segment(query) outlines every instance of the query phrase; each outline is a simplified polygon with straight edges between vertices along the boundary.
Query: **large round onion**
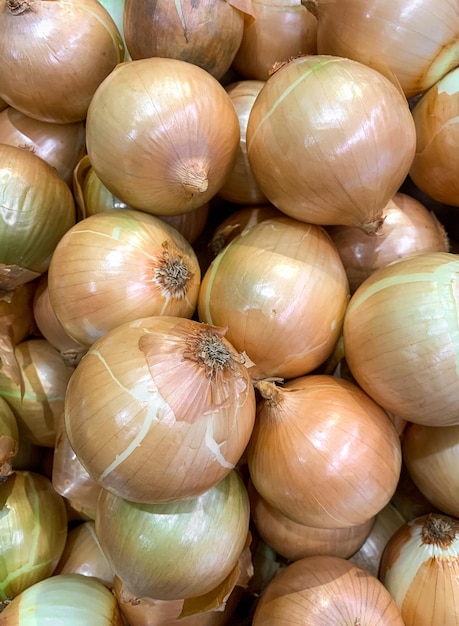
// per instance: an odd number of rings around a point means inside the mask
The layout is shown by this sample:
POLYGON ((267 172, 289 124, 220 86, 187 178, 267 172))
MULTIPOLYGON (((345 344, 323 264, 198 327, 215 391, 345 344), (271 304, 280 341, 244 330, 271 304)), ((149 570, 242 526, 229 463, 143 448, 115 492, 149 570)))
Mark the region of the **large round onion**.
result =
POLYGON ((232 101, 222 85, 207 71, 191 63, 175 59, 153 57, 120 64, 102 83, 95 93, 88 111, 86 131, 88 155, 95 172, 107 188, 118 198, 130 206, 156 215, 184 213, 209 201, 223 185, 233 166, 239 144, 240 131, 238 118, 232 101))
POLYGON ((441 426, 458 424, 459 383, 457 346, 459 331, 459 283, 457 279, 459 268, 459 257, 454 253, 438 252, 420 254, 400 260, 376 271, 364 281, 353 295, 347 308, 343 328, 344 348, 348 365, 359 385, 385 409, 405 420, 430 426, 441 426))
POLYGON ((347 277, 335 246, 322 227, 283 217, 264 220, 245 230, 228 244, 212 262, 202 278, 198 301, 198 313, 201 321, 228 328, 227 337, 237 350, 246 352, 255 365, 250 370, 254 378, 273 376, 288 378, 308 373, 320 365, 332 353, 341 331, 342 321, 349 297, 347 277))
POLYGON ((93 345, 79 363, 68 385, 65 403, 66 427, 71 446, 90 475, 105 488, 129 500, 141 502, 158 502, 194 497, 214 485, 231 471, 240 459, 252 432, 255 415, 255 393, 243 355, 236 352, 224 335, 224 330, 184 318, 155 316, 124 324, 108 332, 93 345))
POLYGON ((252 171, 261 189, 271 203, 288 215, 303 221, 323 225, 355 225, 369 233, 377 231, 381 224, 383 209, 406 177, 414 156, 416 140, 414 122, 406 99, 388 79, 372 68, 346 58, 323 55, 311 55, 297 58, 280 67, 266 82, 252 107, 247 128, 247 152, 252 171))
POLYGON ((154 315, 168 315, 191 318, 196 308, 201 277, 199 262, 192 247, 178 231, 158 218, 141 211, 128 209, 116 211, 101 212, 79 221, 59 241, 53 254, 48 273, 48 289, 50 301, 56 316, 69 336, 81 344, 88 347, 109 330, 125 322, 154 315))
POLYGON ((65 123, 85 120, 89 103, 97 87, 124 57, 124 44, 115 23, 107 11, 98 0, 22 0, 0 0, 0 95, 9 104, 26 115, 43 121, 65 123))
POLYGON ((310 375, 287 381, 283 387, 264 380, 256 385, 263 398, 258 402, 257 417, 247 452, 247 460, 251 479, 256 489, 267 502, 295 522, 319 528, 343 528, 366 522, 375 515, 388 503, 396 488, 401 468, 401 449, 399 437, 392 423, 382 409, 356 385, 348 381, 327 375, 310 375))

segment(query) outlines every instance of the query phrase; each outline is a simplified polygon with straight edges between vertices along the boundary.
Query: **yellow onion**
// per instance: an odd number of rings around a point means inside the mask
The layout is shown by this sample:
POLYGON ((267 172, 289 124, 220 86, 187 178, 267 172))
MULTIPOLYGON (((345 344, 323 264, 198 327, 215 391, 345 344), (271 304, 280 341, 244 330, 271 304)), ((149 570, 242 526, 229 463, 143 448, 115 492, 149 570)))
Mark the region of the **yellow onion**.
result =
POLYGON ((98 86, 124 57, 124 45, 120 34, 111 16, 98 0, 55 0, 51 2, 44 0, 1 0, 0 8, 0 96, 10 105, 25 114, 36 119, 48 122, 69 123, 85 120, 89 104, 98 86))
POLYGON ((11 107, 9 107, 0 113, 0 142, 18 147, 29 151, 39 156, 53 167, 65 182, 70 185, 72 183, 73 171, 85 151, 85 130, 83 122, 63 124, 44 122, 30 117, 11 107))
POLYGON ((12 465, 19 449, 19 436, 17 422, 14 413, 4 398, 0 397, 0 483, 12 474, 12 465))
POLYGON ((383 209, 406 178, 414 156, 416 141, 414 122, 406 99, 394 84, 376 70, 350 59, 328 55, 311 55, 297 58, 283 65, 271 75, 260 92, 251 110, 247 128, 247 153, 254 177, 269 201, 289 216, 307 222, 323 225, 347 225, 359 227, 368 233, 375 233, 381 225, 383 209))
POLYGON ((240 131, 238 117, 230 97, 222 85, 207 71, 191 63, 176 59, 153 57, 119 64, 101 84, 92 99, 87 116, 86 137, 88 156, 97 176, 116 197, 130 206, 157 215, 181 214, 208 202, 223 185, 233 166, 238 148, 240 131))
POLYGON ((264 84, 264 81, 248 80, 229 83, 225 88, 229 95, 235 107, 238 116, 240 128, 240 143, 233 168, 228 178, 218 193, 219 197, 236 204, 257 204, 266 202, 266 199, 252 173, 247 154, 246 133, 248 121, 251 109, 256 98, 264 84))
POLYGON ((364 281, 352 296, 346 311, 343 329, 344 348, 348 365, 358 384, 385 409, 408 421, 429 426, 445 426, 459 423, 457 407, 459 396, 456 335, 459 331, 458 307, 459 287, 457 276, 459 269, 459 258, 456 254, 443 252, 420 254, 402 259, 376 271, 364 281))
POLYGON ((254 364, 250 372, 255 379, 272 376, 288 378, 308 373, 320 365, 331 354, 340 335, 343 319, 349 296, 347 278, 336 248, 323 228, 284 216, 262 221, 247 229, 229 243, 212 262, 202 278, 198 300, 198 313, 200 321, 228 328, 227 337, 237 350, 246 352, 254 364))
POLYGON ((306 0, 305 4, 314 4, 318 15, 317 46, 319 54, 331 54, 353 59, 396 77, 407 97, 411 97, 422 92, 459 63, 459 45, 457 34, 459 27, 459 15, 456 0, 447 0, 439 4, 434 0, 406 0, 402 2, 391 0, 306 0))
POLYGON ((67 536, 67 522, 66 511, 63 499, 55 492, 49 479, 38 473, 26 471, 17 471, 0 484, 0 568, 1 572, 0 593, 0 601, 4 602, 13 599, 25 589, 37 582, 46 578, 52 574, 62 554, 67 536))
POLYGON ((19 594, 0 614, 0 626, 30 626, 32 620, 37 624, 46 624, 50 626, 75 626, 79 625, 104 626, 123 626, 124 624, 116 599, 106 586, 95 578, 79 574, 61 574, 47 578, 36 583, 19 594))
POLYGON ((459 425, 439 427, 430 427, 418 424, 411 423, 407 426, 402 443, 403 457, 407 469, 413 481, 420 491, 429 502, 442 512, 459 518, 459 483, 457 469, 457 461, 459 453, 459 425))
POLYGON ((4 398, 12 409, 17 420, 20 436, 39 446, 54 447, 56 435, 57 419, 62 413, 64 406, 64 400, 67 384, 75 368, 66 365, 58 351, 45 339, 32 337, 17 344, 15 348, 15 356, 17 360, 23 385, 17 383, 12 380, 0 370, 0 397, 4 398))
POLYGON ((67 388, 65 403, 65 424, 71 447, 89 474, 106 489, 129 500, 140 502, 162 502, 197 496, 217 483, 235 467, 242 455, 252 432, 255 416, 255 393, 243 355, 238 353, 225 337, 225 330, 187 319, 167 316, 155 316, 120 325, 107 333, 93 344, 76 368, 67 388))
POLYGON ((253 20, 246 21, 241 43, 232 65, 238 74, 245 79, 260 80, 267 80, 270 70, 276 63, 301 54, 315 54, 317 49, 316 37, 317 33, 317 18, 305 8, 300 0, 252 0, 253 20))
POLYGON ((320 555, 329 555, 347 558, 356 552, 366 540, 375 522, 375 517, 370 518, 361 524, 340 528, 317 528, 298 523, 292 520, 266 501, 255 489, 252 482, 249 482, 248 491, 251 507, 251 518, 261 538, 275 550, 277 554, 290 561, 298 560, 307 556, 320 555))
POLYGON ((79 221, 59 241, 53 254, 48 273, 48 292, 51 305, 57 318, 68 335, 80 344, 88 347, 109 330, 125 322, 154 315, 168 315, 191 318, 196 308, 201 277, 199 262, 192 247, 178 231, 158 218, 141 211, 127 209, 98 213, 79 221))
POLYGON ((0 143, 0 203, 2 207, 2 219, 0 223, 0 266, 3 270, 4 279, 0 274, 0 287, 8 283, 8 275, 18 272, 18 284, 28 282, 45 272, 48 268, 53 251, 61 237, 75 222, 76 218, 74 199, 69 187, 51 166, 37 155, 17 147, 0 143), (25 272, 24 280, 20 280, 21 271, 25 272))
POLYGON ((241 43, 244 29, 244 13, 238 9, 244 4, 250 11, 251 4, 250 0, 208 0, 197 2, 176 2, 172 3, 168 0, 125 0, 124 17, 124 34, 127 47, 132 59, 140 59, 152 57, 158 57, 178 59, 194 64, 204 69, 217 79, 221 79, 230 67, 241 43))
POLYGON ((355 384, 333 376, 316 374, 289 380, 282 387, 266 380, 256 384, 262 398, 258 403, 256 421, 247 452, 248 467, 254 487, 266 501, 293 521, 318 528, 344 528, 366 522, 380 511, 389 501, 397 486, 401 465, 401 446, 397 432, 385 412, 355 384))
POLYGON ((252 621, 253 626, 278 626, 282 624, 295 624, 295 626, 317 626, 341 624, 356 626, 406 626, 392 597, 377 578, 368 572, 340 557, 326 556, 310 556, 292 563, 274 577, 263 593, 257 606, 252 621))
POLYGON ((124 57, 121 58, 121 61, 130 59, 129 53, 127 49, 124 34, 124 23, 123 25, 124 12, 125 0, 98 0, 111 16, 117 27, 123 41, 124 49, 124 57))
POLYGON ((153 504, 136 504, 103 490, 99 497, 96 515, 96 531, 102 548, 115 573, 133 594, 162 600, 184 599, 202 595, 211 591, 228 576, 237 565, 239 557, 244 549, 249 528, 250 510, 249 500, 245 486, 237 471, 233 470, 218 483, 197 497, 185 500, 153 504))
POLYGON ((453 626, 459 625, 459 588, 457 583, 459 575, 459 520, 454 517, 434 513, 407 521, 389 540, 382 555, 379 578, 391 594, 400 610, 405 626, 430 626, 438 624, 447 624, 453 626))
POLYGON ((353 293, 362 282, 377 269, 405 257, 424 252, 445 252, 449 250, 448 238, 443 226, 434 213, 417 199, 402 192, 397 192, 384 208, 383 215, 383 223, 376 236, 367 234, 357 227, 347 226, 330 226, 327 230, 336 246, 348 277, 351 293, 353 293))
MULTIPOLYGON (((459 114, 459 67, 450 71, 440 79, 423 94, 414 107, 412 113, 415 125, 417 138, 416 151, 409 173, 410 177, 421 190, 436 201, 457 207, 459 206, 459 185, 457 175, 459 161, 455 147, 459 139, 459 132, 457 128, 457 121, 459 114)), ((459 45, 458 50, 458 58, 456 64, 459 63, 459 45)))

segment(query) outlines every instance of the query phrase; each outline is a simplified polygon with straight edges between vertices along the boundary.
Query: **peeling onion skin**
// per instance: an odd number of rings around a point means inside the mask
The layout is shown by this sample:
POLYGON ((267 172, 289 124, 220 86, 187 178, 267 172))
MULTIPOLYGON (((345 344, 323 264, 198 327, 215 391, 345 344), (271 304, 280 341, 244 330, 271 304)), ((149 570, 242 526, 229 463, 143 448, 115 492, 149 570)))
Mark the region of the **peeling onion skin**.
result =
POLYGON ((224 336, 225 331, 191 320, 166 316, 152 316, 121 325, 107 333, 90 348, 77 367, 68 385, 65 401, 65 424, 71 446, 90 476, 110 492, 135 502, 162 502, 194 497, 217 483, 235 467, 242 455, 252 432, 255 418, 255 392, 243 355, 238 353, 224 336))
POLYGON ((0 483, 4 481, 12 472, 12 465, 19 448, 19 436, 17 422, 15 415, 5 399, 0 396, 0 483))
POLYGON ((407 521, 388 541, 382 556, 379 578, 391 594, 400 609, 405 626, 429 626, 440 624, 459 625, 459 588, 457 582, 459 575, 459 519, 446 515, 434 513, 407 521))
POLYGON ((274 577, 263 593, 256 608, 252 622, 253 626, 320 626, 343 624, 355 626, 405 626, 397 606, 389 593, 377 578, 359 567, 342 558, 329 556, 311 556, 292 563, 274 577))
POLYGON ((446 426, 459 424, 457 408, 459 402, 457 334, 459 323, 457 312, 459 308, 459 257, 454 253, 438 252, 421 254, 400 260, 376 271, 364 281, 352 296, 346 311, 343 329, 344 348, 348 366, 357 383, 381 406, 403 419, 428 426, 446 426))

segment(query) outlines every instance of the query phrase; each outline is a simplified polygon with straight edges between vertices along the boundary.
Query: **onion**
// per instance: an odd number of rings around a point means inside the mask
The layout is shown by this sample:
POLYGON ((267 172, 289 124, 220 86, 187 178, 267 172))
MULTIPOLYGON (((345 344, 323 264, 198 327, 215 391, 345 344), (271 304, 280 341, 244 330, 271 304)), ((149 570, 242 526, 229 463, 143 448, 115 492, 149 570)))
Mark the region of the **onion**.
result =
POLYGON ((401 468, 401 449, 399 437, 393 425, 383 410, 356 385, 333 376, 323 375, 311 375, 287 381, 283 387, 267 381, 256 383, 262 397, 258 404, 256 421, 247 452, 248 467, 254 487, 267 502, 295 522, 319 528, 334 529, 365 523, 376 514, 388 503, 396 488, 401 468))
POLYGON ((373 626, 405 626, 398 609, 390 594, 376 577, 346 560, 339 557, 327 556, 310 556, 290 564, 276 576, 266 588, 256 608, 252 622, 253 626, 275 626, 295 624, 297 626, 321 626, 325 624, 341 624, 373 626))
MULTIPOLYGON (((419 188, 435 200, 455 207, 459 207, 459 186, 457 176, 459 161, 455 147, 459 138, 457 127, 457 120, 459 113, 459 67, 450 71, 440 79, 423 94, 414 107, 412 113, 415 125, 417 139, 416 152, 409 173, 410 177, 419 188)), ((458 56, 455 66, 459 61, 459 47, 458 56)))
POLYGON ((254 19, 245 23, 242 40, 232 65, 239 75, 245 79, 260 80, 267 80, 270 70, 276 63, 301 54, 315 54, 317 49, 316 41, 317 31, 317 18, 303 7, 299 0, 252 0, 252 6, 254 19))
POLYGON ((412 97, 428 88, 449 70, 459 64, 459 43, 457 37, 459 26, 459 16, 456 0, 446 0, 439 5, 436 0, 408 0, 404 2, 380 0, 314 0, 305 4, 317 5, 318 13, 317 46, 319 54, 331 54, 354 59, 396 77, 407 97, 412 97))
POLYGON ((223 185, 233 166, 239 144, 240 127, 236 112, 230 97, 222 85, 207 71, 191 63, 175 59, 153 57, 120 64, 101 84, 94 95, 88 110, 86 132, 88 156, 96 174, 110 191, 123 202, 134 208, 158 215, 180 214, 207 203, 223 185))
POLYGON ((303 221, 323 225, 346 225, 359 227, 368 233, 375 233, 381 225, 383 209, 406 178, 414 156, 416 141, 414 122, 406 99, 388 79, 368 66, 342 57, 322 55, 311 55, 294 59, 280 67, 266 82, 251 110, 247 128, 247 153, 254 177, 269 201, 289 216, 303 221))
POLYGON ((245 546, 249 527, 250 509, 246 489, 237 471, 233 470, 218 483, 197 497, 186 500, 155 504, 135 504, 103 490, 99 497, 96 515, 96 531, 103 550, 116 575, 123 581, 129 590, 137 595, 163 600, 190 598, 208 593, 224 580, 237 565, 240 556, 245 546))
POLYGON ((342 321, 349 297, 347 278, 336 248, 322 227, 304 223, 284 216, 265 220, 247 229, 232 241, 212 262, 202 278, 198 300, 198 316, 201 321, 228 328, 227 337, 237 350, 246 352, 255 365, 250 370, 254 379, 274 376, 288 378, 308 373, 325 361, 333 350, 341 332, 342 321))
POLYGON ((233 168, 224 185, 220 188, 218 195, 229 202, 240 204, 257 204, 266 202, 266 199, 252 173, 247 154, 246 133, 250 112, 255 100, 264 85, 264 81, 244 80, 230 83, 225 87, 235 107, 238 116, 240 128, 240 143, 233 168))
POLYGON ((457 461, 459 453, 459 425, 439 427, 430 427, 418 424, 410 423, 407 427, 402 441, 404 462, 411 478, 426 499, 441 511, 452 516, 459 517, 459 481, 457 473, 457 461))
POLYGON ((230 67, 241 43, 244 29, 244 13, 237 9, 244 4, 249 11, 251 4, 249 0, 236 2, 223 0, 207 0, 193 3, 185 2, 172 3, 168 0, 125 0, 124 17, 124 33, 128 50, 133 59, 140 59, 152 57, 163 57, 177 59, 191 63, 204 69, 217 79, 221 79, 230 67))
POLYGON ((395 533, 386 545, 382 558, 379 578, 391 594, 400 610, 405 626, 430 626, 434 624, 447 624, 453 626, 459 623, 459 589, 457 583, 459 572, 459 520, 453 517, 439 514, 429 514, 407 522, 395 533))
POLYGON ((67 536, 67 520, 65 506, 62 498, 53 489, 50 481, 39 473, 24 471, 17 471, 0 484, 0 532, 2 539, 0 546, 0 557, 2 564, 2 573, 0 585, 0 601, 5 602, 13 599, 25 589, 37 582, 46 578, 52 574, 62 554, 67 536))
POLYGON ((130 60, 130 56, 126 44, 124 34, 124 26, 123 22, 124 14, 125 0, 98 0, 111 16, 117 27, 123 41, 124 49, 124 57, 121 58, 121 61, 126 60, 130 60))
MULTIPOLYGON (((410 520, 420 516, 435 512, 440 512, 422 493, 414 482, 407 469, 403 461, 399 482, 396 490, 391 500, 391 502, 404 518, 406 520, 410 520)), ((403 454, 403 438, 402 440, 402 456, 403 454)))
POLYGON ((89 104, 98 86, 124 57, 124 47, 122 38, 111 16, 98 0, 55 0, 51 2, 44 0, 2 0, 0 8, 0 96, 9 104, 26 115, 42 121, 65 123, 77 122, 85 119, 89 104))
POLYGON ((424 252, 449 252, 448 238, 444 228, 433 211, 429 211, 419 200, 402 192, 397 192, 387 204, 383 212, 383 223, 376 236, 368 235, 358 228, 350 226, 331 226, 327 230, 336 246, 348 276, 351 293, 354 293, 358 286, 377 269, 405 257, 424 252))
POLYGON ((298 523, 290 519, 269 503, 258 493, 250 481, 248 488, 251 507, 251 517, 262 539, 272 547, 282 557, 291 561, 314 555, 330 555, 348 558, 360 548, 367 538, 375 521, 374 517, 360 524, 335 529, 317 528, 298 523))
POLYGON ((348 365, 358 384, 381 406, 408 421, 429 426, 445 426, 459 423, 457 408, 459 397, 456 340, 458 329, 457 305, 459 298, 459 285, 457 278, 459 259, 454 253, 438 252, 420 254, 400 260, 376 271, 362 283, 352 297, 346 311, 343 330, 344 348, 348 365))
POLYGON ((20 385, 12 380, 0 370, 0 397, 4 398, 12 409, 17 420, 20 436, 39 446, 54 447, 56 435, 57 419, 62 413, 64 406, 64 398, 68 382, 75 368, 65 365, 61 356, 45 339, 32 337, 17 344, 15 348, 15 353, 24 387, 23 393, 20 385))
POLYGON ((0 142, 27 150, 39 156, 55 169, 62 179, 71 186, 73 171, 85 151, 85 128, 83 122, 57 124, 40 121, 25 115, 11 106, 0 113, 0 142))
POLYGON ((75 204, 69 187, 50 165, 37 155, 14 146, 0 143, 0 199, 2 207, 0 225, 0 267, 5 278, 0 275, 0 288, 8 284, 8 276, 17 274, 17 285, 34 279, 47 270, 53 251, 61 237, 76 221, 75 204), (22 281, 21 273, 25 274, 22 281))
POLYGON ((115 598, 109 590, 99 581, 95 577, 91 577, 80 574, 60 574, 37 582, 17 596, 3 611, 0 615, 0 626, 30 626, 32 618, 38 624, 47 624, 47 626, 73 626, 87 624, 94 626, 123 626, 124 622, 115 598))
POLYGON ((233 469, 242 455, 252 432, 255 416, 255 393, 243 356, 236 352, 224 335, 224 330, 184 318, 155 316, 124 324, 108 332, 91 347, 78 365, 68 385, 65 401, 65 422, 70 444, 88 473, 106 489, 129 500, 140 502, 162 502, 197 496, 216 484, 233 469))
POLYGON ((12 474, 12 465, 19 449, 19 436, 17 422, 14 413, 4 398, 0 397, 0 483, 12 474))
POLYGON ((196 308, 201 276, 199 263, 192 247, 178 231, 158 218, 140 211, 129 209, 99 213, 79 221, 59 241, 53 254, 48 273, 48 290, 50 302, 57 318, 69 336, 87 348, 109 330, 124 322, 155 315, 168 315, 191 318, 196 308))

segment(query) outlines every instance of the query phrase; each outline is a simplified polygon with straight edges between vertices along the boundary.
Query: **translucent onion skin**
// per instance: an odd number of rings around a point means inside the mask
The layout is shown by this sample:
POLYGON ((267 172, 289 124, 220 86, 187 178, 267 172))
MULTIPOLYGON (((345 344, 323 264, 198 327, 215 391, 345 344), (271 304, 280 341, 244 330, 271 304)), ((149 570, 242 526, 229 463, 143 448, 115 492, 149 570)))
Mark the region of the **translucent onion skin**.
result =
POLYGON ((153 57, 119 64, 101 84, 94 95, 87 113, 86 138, 88 155, 95 172, 107 188, 118 198, 130 206, 157 215, 170 215, 184 213, 208 202, 223 185, 233 166, 239 145, 240 130, 238 118, 233 103, 223 86, 207 71, 191 63, 175 59, 153 57))
POLYGON ((40 0, 18 2, 14 0, 2 0, 0 8, 0 96, 12 106, 26 115, 46 122, 69 123, 85 120, 89 104, 98 86, 124 57, 124 44, 115 23, 106 9, 96 0, 56 0, 52 2, 40 0))
POLYGON ((457 37, 459 26, 459 15, 456 0, 445 0, 440 5, 434 0, 409 0, 405 2, 381 0, 317 0, 312 3, 318 6, 317 48, 319 54, 331 54, 354 59, 388 74, 394 75, 408 98, 426 90, 459 62, 459 47, 457 37))
POLYGON ((167 316, 154 316, 124 324, 108 332, 90 348, 78 365, 67 387, 65 402, 65 424, 71 446, 88 473, 106 489, 129 500, 140 502, 164 502, 197 496, 217 483, 233 469, 243 454, 252 432, 255 416, 255 392, 244 359, 224 337, 224 330, 192 320, 167 316))
POLYGON ((103 490, 100 495, 96 515, 96 532, 103 550, 115 573, 133 594, 163 600, 173 600, 201 596, 215 588, 235 567, 244 548, 249 527, 250 507, 246 488, 237 470, 233 470, 215 486, 197 497, 179 502, 137 505, 103 490))
POLYGON ((167 315, 191 318, 196 308, 201 277, 199 262, 192 247, 178 231, 158 218, 141 211, 128 209, 98 213, 79 221, 59 241, 53 254, 48 273, 48 291, 51 304, 57 318, 69 336, 87 348, 109 330, 125 322, 153 315, 167 315))
POLYGON ((256 608, 252 623, 253 626, 280 626, 294 624, 298 626, 321 626, 332 624, 341 624, 373 626, 405 626, 397 606, 389 593, 375 576, 342 558, 329 556, 310 556, 292 563, 274 577, 263 593, 256 608))
POLYGON ((459 397, 456 339, 459 323, 458 315, 459 287, 457 280, 459 258, 455 253, 421 253, 398 261, 378 270, 363 282, 351 298, 345 314, 343 330, 344 348, 348 365, 358 384, 377 402, 387 410, 408 421, 429 426, 445 426, 459 424, 457 408, 459 397))
POLYGON ((331 354, 339 337, 345 310, 349 299, 348 283, 345 271, 334 244, 322 228, 283 216, 262 221, 247 229, 229 243, 212 262, 202 278, 198 300, 198 317, 203 322, 227 328, 227 337, 237 350, 246 352, 255 365, 250 370, 254 380, 271 376, 290 378, 308 373, 320 365, 331 354))
POLYGON ((406 99, 390 81, 374 69, 350 59, 328 55, 312 55, 296 58, 282 65, 266 82, 251 110, 247 128, 247 153, 254 177, 269 201, 286 214, 302 221, 323 225, 348 225, 358 227, 369 233, 375 233, 381 225, 383 209, 407 176, 415 153, 416 141, 414 122, 406 99))
POLYGON ((45 624, 49 626, 80 626, 84 625, 99 626, 125 626, 115 597, 98 579, 80 574, 60 574, 45 579, 31 586, 16 597, 0 614, 0 626, 31 626, 31 619, 36 624, 45 624))
POLYGON ((247 451, 248 468, 254 487, 267 502, 293 521, 318 528, 343 528, 366 522, 380 511, 390 500, 396 488, 400 474, 402 454, 399 437, 392 423, 382 409, 355 384, 333 376, 316 374, 289 380, 282 387, 264 380, 256 385, 262 396, 258 403, 256 422, 247 451))
POLYGON ((407 521, 389 540, 382 555, 379 578, 391 594, 400 610, 405 626, 432 626, 432 624, 447 624, 453 626, 459 625, 459 589, 457 583, 459 575, 459 520, 455 517, 434 513, 407 521))
POLYGON ((25 589, 39 581, 51 576, 63 552, 67 537, 67 517, 64 502, 60 495, 55 492, 49 479, 38 473, 26 471, 17 471, 4 482, 0 484, 1 513, 0 518, 0 569, 1 573, 0 594, 0 601, 12 600, 25 589))

